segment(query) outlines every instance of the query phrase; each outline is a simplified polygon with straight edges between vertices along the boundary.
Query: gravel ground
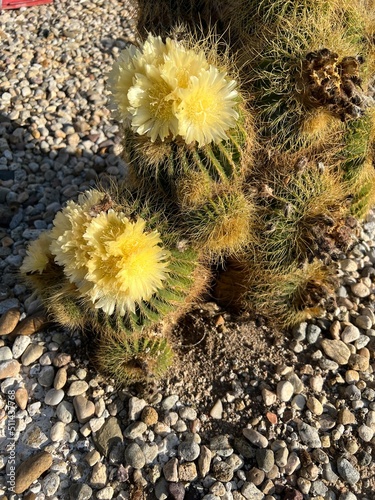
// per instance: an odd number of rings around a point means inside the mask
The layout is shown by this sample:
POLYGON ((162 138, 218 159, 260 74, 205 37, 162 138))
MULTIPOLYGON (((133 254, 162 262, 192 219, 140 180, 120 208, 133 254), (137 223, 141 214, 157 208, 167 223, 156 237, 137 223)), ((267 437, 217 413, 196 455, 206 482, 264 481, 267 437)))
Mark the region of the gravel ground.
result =
POLYGON ((110 178, 122 179, 127 168, 119 158, 119 129, 107 110, 106 75, 119 52, 132 37, 131 13, 119 0, 67 2, 1 13, 0 96, 0 264, 2 275, 0 287, 0 433, 0 498, 51 499, 126 499, 287 500, 318 499, 341 500, 373 500, 375 488, 374 446, 375 416, 374 348, 375 344, 375 214, 364 223, 355 246, 338 264, 340 283, 334 304, 323 318, 299 325, 290 336, 230 315, 210 302, 190 315, 174 334, 179 362, 162 383, 148 391, 135 387, 118 390, 112 381, 101 378, 89 363, 84 339, 78 333, 68 334, 51 326, 31 335, 39 327, 38 303, 16 275, 28 243, 49 227, 57 211, 70 199, 76 199, 78 193, 110 178))

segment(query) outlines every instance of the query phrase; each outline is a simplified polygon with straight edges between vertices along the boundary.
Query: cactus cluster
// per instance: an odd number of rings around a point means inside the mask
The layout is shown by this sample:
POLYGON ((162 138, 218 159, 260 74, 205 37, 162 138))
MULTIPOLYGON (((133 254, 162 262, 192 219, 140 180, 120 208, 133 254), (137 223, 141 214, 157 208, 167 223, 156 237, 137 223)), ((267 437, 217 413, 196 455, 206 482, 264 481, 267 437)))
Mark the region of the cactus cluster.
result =
POLYGON ((320 314, 322 302, 335 290, 335 258, 350 245, 355 232, 355 220, 365 217, 375 200, 375 176, 373 162, 375 127, 375 21, 368 4, 373 0, 226 0, 158 0, 137 0, 139 43, 122 51, 108 78, 115 115, 122 125, 123 154, 130 170, 124 186, 82 194, 77 203, 72 201, 55 217, 53 228, 31 244, 21 270, 43 300, 52 317, 61 324, 91 332, 98 346, 96 351, 97 367, 122 383, 161 375, 171 363, 172 351, 168 343, 169 327, 208 290, 223 305, 265 316, 279 326, 289 327, 304 319, 320 314))

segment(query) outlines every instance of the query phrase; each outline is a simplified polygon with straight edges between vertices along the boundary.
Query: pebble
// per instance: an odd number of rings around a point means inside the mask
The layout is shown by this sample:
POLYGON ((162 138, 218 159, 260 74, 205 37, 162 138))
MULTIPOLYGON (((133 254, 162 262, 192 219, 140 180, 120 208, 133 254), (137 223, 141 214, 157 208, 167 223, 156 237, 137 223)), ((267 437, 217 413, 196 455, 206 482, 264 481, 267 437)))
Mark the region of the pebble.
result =
POLYGON ((340 457, 337 461, 337 469, 340 476, 346 481, 350 484, 352 485, 356 484, 359 480, 360 478, 360 474, 352 464, 346 459, 342 457, 340 457))
POLYGON ((129 412, 128 414, 129 420, 137 420, 140 416, 143 409, 147 406, 147 402, 143 399, 140 399, 136 397, 131 397, 129 401, 129 412))
POLYGON ((16 376, 19 374, 21 366, 19 362, 18 361, 14 359, 9 359, 11 360, 1 361, 0 364, 0 380, 5 379, 16 376))
POLYGON ((15 340, 12 347, 13 358, 16 359, 20 358, 27 348, 31 342, 31 341, 30 337, 18 336, 15 340))
POLYGON ((178 472, 179 480, 183 482, 191 482, 196 480, 197 478, 197 473, 196 466, 194 462, 188 462, 180 464, 179 464, 178 468, 178 472))
POLYGON ((13 357, 11 349, 7 346, 5 346, 0 348, 0 362, 3 361, 7 361, 12 359, 13 357))
POLYGON ((223 414, 223 408, 222 401, 219 399, 218 399, 213 406, 210 411, 210 416, 215 419, 221 419, 223 414))
POLYGON ((20 409, 22 410, 26 409, 28 401, 28 393, 26 389, 24 388, 19 388, 15 393, 15 400, 20 409))
POLYGON ((88 400, 87 398, 81 395, 73 397, 73 404, 76 414, 77 418, 80 423, 85 423, 89 421, 95 414, 95 406, 93 402, 88 400))
POLYGON ((370 442, 372 439, 374 435, 374 430, 370 427, 364 424, 362 424, 362 425, 358 427, 358 434, 361 439, 366 442, 370 442))
POLYGON ((7 335, 13 332, 19 321, 20 317, 20 312, 18 308, 11 308, 2 315, 0 319, 0 335, 7 335))
POLYGON ((200 454, 198 460, 198 466, 200 477, 205 477, 208 473, 210 469, 211 464, 212 456, 211 450, 206 446, 202 445, 200 448, 200 454))
POLYGON ((356 340, 360 337, 360 332, 358 328, 356 326, 352 325, 346 325, 341 334, 341 340, 347 344, 356 340))
POLYGON ((360 315, 356 318, 355 322, 357 327, 366 330, 371 328, 373 324, 373 322, 371 318, 369 316, 365 315, 360 315))
POLYGON ((257 488, 254 484, 249 482, 245 482, 242 487, 241 489, 241 493, 245 499, 250 500, 263 500, 265 495, 262 491, 257 488))
POLYGON ((341 340, 337 340, 323 339, 321 343, 323 349, 326 355, 330 357, 333 360, 340 365, 344 365, 348 362, 351 352, 347 345, 341 340))
POLYGON ((26 349, 22 355, 21 357, 21 361, 24 366, 28 366, 38 360, 43 353, 44 349, 45 348, 41 345, 37 344, 30 344, 26 349))
POLYGON ((51 366, 44 366, 41 370, 38 376, 38 382, 41 386, 46 387, 51 387, 53 383, 55 375, 55 371, 53 367, 51 366))
POLYGON ((43 478, 42 485, 42 490, 48 498, 54 495, 57 491, 59 487, 60 483, 60 476, 56 473, 51 471, 48 475, 43 478))
POLYGON ((267 448, 268 444, 268 439, 260 433, 257 431, 253 429, 249 429, 245 428, 244 430, 243 428, 243 435, 253 444, 261 448, 267 448))
POLYGON ((59 420, 65 424, 69 424, 72 420, 73 418, 74 410, 73 406, 70 402, 66 401, 61 401, 58 405, 56 410, 56 414, 59 419, 59 420))
POLYGON ((51 389, 46 393, 44 401, 46 405, 55 406, 57 405, 61 402, 64 397, 64 391, 62 390, 51 389))
POLYGON ((53 460, 51 454, 45 451, 41 451, 31 456, 21 463, 16 470, 15 479, 15 487, 14 489, 15 493, 20 494, 27 490, 28 487, 46 471, 51 467, 53 460))
POLYGON ((29 336, 37 332, 42 329, 47 322, 44 313, 35 313, 35 314, 28 316, 19 322, 15 329, 14 329, 11 336, 29 336))
POLYGON ((351 290, 353 294, 357 297, 362 298, 364 298, 370 295, 371 292, 369 288, 364 283, 360 282, 351 285, 351 290))
POLYGON ((56 423, 52 426, 50 433, 50 437, 51 441, 56 442, 57 442, 61 441, 64 437, 65 428, 65 424, 61 421, 56 423))
POLYGON ((147 426, 144 422, 138 421, 130 424, 124 431, 124 437, 128 438, 129 439, 133 439, 133 440, 141 436, 147 430, 147 426))
POLYGON ((151 406, 147 406, 143 408, 140 418, 146 425, 147 426, 152 426, 157 423, 158 419, 158 414, 156 410, 151 406))
POLYGON ((87 391, 89 387, 88 383, 84 381, 78 380, 80 381, 75 381, 71 383, 67 392, 68 397, 69 396, 76 396, 81 395, 87 391))
POLYGON ((268 449, 258 449, 256 452, 256 459, 259 469, 263 470, 266 473, 270 472, 274 465, 275 461, 274 457, 274 453, 272 450, 268 449))
POLYGON ((175 458, 171 458, 163 467, 163 472, 165 479, 169 482, 178 482, 178 460, 175 458))
MULTIPOLYGON (((65 367, 63 367, 58 369, 55 376, 54 375, 53 384, 55 389, 57 390, 62 389, 65 385, 67 381, 67 371, 65 367)), ((71 396, 73 394, 69 394, 69 390, 67 395, 71 396)), ((52 368, 54 374, 54 370, 53 367, 49 367, 52 368)))
POLYGON ((93 467, 90 479, 90 485, 95 488, 103 488, 106 486, 107 480, 107 469, 105 464, 100 462, 97 462, 93 467))
POLYGON ((103 455, 108 456, 112 448, 119 444, 123 443, 123 437, 121 429, 118 421, 116 417, 109 417, 105 422, 103 426, 97 431, 94 437, 94 442, 98 449, 103 455))
POLYGON ((292 398, 294 390, 293 384, 289 381, 280 381, 277 385, 277 395, 280 400, 286 402, 290 400, 292 398))
POLYGON ((161 403, 161 406, 163 410, 170 410, 174 407, 177 402, 179 398, 178 395, 169 395, 171 396, 167 396, 161 403))
POLYGON ((178 447, 178 453, 180 457, 186 461, 193 461, 199 456, 200 452, 200 445, 194 442, 182 442, 178 447))

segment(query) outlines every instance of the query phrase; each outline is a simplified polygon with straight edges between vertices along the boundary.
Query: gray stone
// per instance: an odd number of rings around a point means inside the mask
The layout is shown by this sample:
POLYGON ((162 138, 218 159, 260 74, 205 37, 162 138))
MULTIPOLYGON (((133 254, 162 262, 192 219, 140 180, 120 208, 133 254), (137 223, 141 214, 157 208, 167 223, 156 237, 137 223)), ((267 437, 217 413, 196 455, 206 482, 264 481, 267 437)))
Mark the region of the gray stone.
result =
POLYGON ((312 448, 321 448, 321 442, 319 436, 318 430, 304 422, 302 422, 299 427, 299 433, 300 437, 303 442, 303 443, 312 448))
POLYGON ((61 402, 64 397, 64 391, 62 390, 51 389, 46 393, 45 397, 45 401, 44 399, 45 404, 52 406, 56 406, 57 405, 61 402))
POLYGON ((273 467, 275 463, 274 453, 272 450, 268 449, 258 449, 256 452, 256 458, 258 466, 260 469, 267 473, 270 472, 273 467))
POLYGON ((139 421, 131 423, 125 430, 124 433, 124 437, 128 438, 129 439, 135 439, 141 436, 147 429, 147 425, 143 422, 139 421))
POLYGON ((342 457, 340 457, 337 461, 337 469, 340 476, 346 481, 350 484, 352 485, 356 484, 359 480, 360 478, 360 474, 350 462, 346 459, 342 457))
POLYGON ((51 387, 54 380, 55 375, 55 371, 53 367, 54 366, 44 366, 41 370, 38 376, 38 382, 41 386, 46 387, 51 387))
POLYGON ((72 421, 74 412, 74 410, 73 406, 70 402, 66 401, 61 401, 61 403, 57 406, 56 413, 56 414, 60 421, 64 423, 64 424, 68 424, 72 421))
POLYGON ((283 381, 280 381, 277 385, 277 390, 276 388, 277 395, 280 400, 281 401, 286 402, 290 400, 292 398, 294 389, 292 383, 287 380, 283 381))
POLYGON ((132 443, 126 447, 125 452, 125 460, 127 464, 136 469, 142 469, 146 463, 144 455, 140 447, 137 443, 132 443))
POLYGON ((193 461, 199 456, 200 452, 200 445, 194 442, 182 442, 178 447, 178 455, 186 461, 193 461))
POLYGON ((157 499, 158 500, 165 500, 169 497, 169 493, 168 482, 162 477, 156 482, 154 492, 157 499))
POLYGON ((249 429, 245 428, 244 430, 243 428, 243 435, 253 444, 261 448, 267 448, 268 444, 268 439, 260 433, 257 431, 253 429, 249 429))
POLYGON ((210 444, 210 450, 215 452, 218 455, 222 457, 226 457, 230 456, 233 452, 233 449, 230 444, 228 438, 228 436, 224 435, 219 435, 212 438, 211 437, 210 444))
POLYGON ((139 419, 142 411, 145 406, 147 406, 147 402, 143 399, 140 399, 136 397, 131 397, 129 400, 129 420, 135 420, 139 419))
POLYGON ((57 491, 60 485, 60 479, 59 475, 55 472, 51 472, 46 476, 45 476, 42 482, 42 489, 45 494, 49 497, 55 494, 57 491))
POLYGON ((21 336, 23 335, 16 337, 12 347, 13 358, 16 359, 20 358, 27 348, 31 342, 31 340, 29 336, 21 336))
POLYGON ((122 432, 116 417, 109 417, 105 422, 103 426, 99 429, 93 437, 95 445, 98 449, 103 455, 108 456, 110 451, 116 444, 123 443, 123 437, 122 432))
POLYGON ((319 336, 321 333, 321 328, 316 325, 310 324, 309 324, 307 328, 307 332, 306 339, 309 344, 313 344, 318 341, 319 336))
POLYGON ((360 332, 358 328, 356 326, 352 325, 347 325, 344 329, 341 334, 341 338, 343 342, 348 343, 352 342, 356 340, 360 337, 360 332))
POLYGON ((161 403, 161 408, 164 410, 168 410, 172 409, 175 405, 179 398, 178 395, 169 395, 171 396, 167 396, 161 403))
POLYGON ((242 487, 241 490, 241 494, 248 500, 263 500, 265 496, 263 492, 258 489, 254 484, 249 482, 245 482, 242 487))

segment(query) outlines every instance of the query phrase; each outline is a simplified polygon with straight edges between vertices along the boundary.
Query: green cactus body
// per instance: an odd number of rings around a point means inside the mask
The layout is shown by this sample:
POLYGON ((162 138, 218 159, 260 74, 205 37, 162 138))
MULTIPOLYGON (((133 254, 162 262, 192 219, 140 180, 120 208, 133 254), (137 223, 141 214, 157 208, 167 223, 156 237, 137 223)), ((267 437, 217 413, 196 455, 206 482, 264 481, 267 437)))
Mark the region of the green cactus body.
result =
POLYGON ((94 358, 95 366, 102 374, 112 378, 120 385, 124 385, 136 382, 143 382, 155 377, 158 378, 165 374, 165 373, 172 363, 173 359, 173 352, 168 342, 165 338, 155 337, 149 337, 142 335, 129 337, 119 336, 101 336, 95 346, 95 351, 94 358))
POLYGON ((374 144, 373 140, 374 132, 374 113, 372 109, 359 120, 348 123, 342 151, 340 152, 341 166, 343 173, 343 179, 347 182, 352 199, 351 208, 352 214, 359 219, 364 218, 375 202, 375 170, 373 164, 373 152, 374 144))
POLYGON ((300 268, 294 265, 283 272, 275 273, 266 272, 255 285, 254 288, 250 287, 248 299, 254 302, 256 312, 269 318, 278 326, 289 328, 307 319, 321 315, 325 308, 318 303, 322 300, 328 299, 333 293, 336 285, 335 270, 325 267, 321 262, 315 261, 300 268))
POLYGON ((263 258, 266 266, 270 268, 282 268, 291 265, 295 262, 301 262, 319 254, 320 243, 316 232, 329 232, 335 224, 343 218, 347 213, 345 202, 347 195, 338 175, 326 169, 322 171, 317 168, 307 168, 303 171, 289 176, 277 177, 270 184, 271 192, 266 205, 260 212, 261 227, 260 231, 262 235, 258 251, 263 258))

